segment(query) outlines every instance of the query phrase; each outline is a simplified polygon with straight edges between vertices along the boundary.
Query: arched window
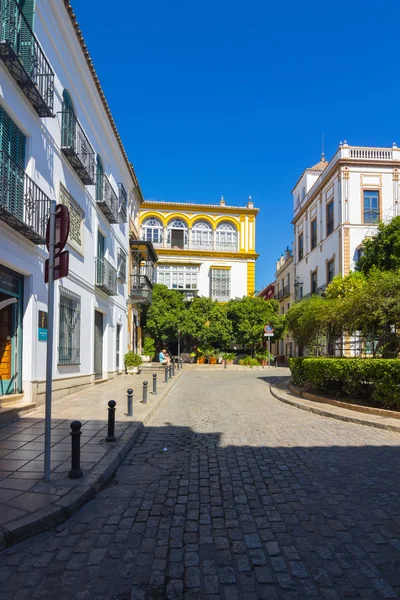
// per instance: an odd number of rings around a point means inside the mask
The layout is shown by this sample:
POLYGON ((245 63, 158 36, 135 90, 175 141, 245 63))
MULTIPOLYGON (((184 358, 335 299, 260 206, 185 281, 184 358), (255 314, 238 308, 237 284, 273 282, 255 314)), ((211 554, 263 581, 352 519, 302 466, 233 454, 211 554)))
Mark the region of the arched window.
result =
POLYGON ((212 228, 209 222, 202 220, 196 222, 193 226, 192 231, 192 243, 193 247, 201 249, 211 249, 213 244, 212 233, 212 228))
POLYGON ((96 200, 97 202, 101 202, 103 198, 103 180, 104 170, 102 161, 99 155, 97 155, 97 160, 96 164, 97 168, 96 173, 96 200))
POLYGON ((181 219, 174 219, 168 223, 168 228, 167 243, 173 248, 178 248, 182 249, 188 246, 188 228, 186 223, 181 219))
POLYGON ((61 138, 61 147, 66 148, 75 148, 76 132, 76 119, 75 112, 71 97, 67 90, 64 89, 63 94, 62 115, 61 138))
POLYGON ((143 237, 144 240, 153 242, 155 244, 161 244, 163 240, 163 226, 161 222, 156 218, 150 217, 144 221, 142 225, 143 237))
POLYGON ((219 224, 216 231, 216 244, 218 249, 222 250, 222 249, 230 251, 237 251, 237 241, 238 237, 236 228, 232 223, 224 222, 219 224))

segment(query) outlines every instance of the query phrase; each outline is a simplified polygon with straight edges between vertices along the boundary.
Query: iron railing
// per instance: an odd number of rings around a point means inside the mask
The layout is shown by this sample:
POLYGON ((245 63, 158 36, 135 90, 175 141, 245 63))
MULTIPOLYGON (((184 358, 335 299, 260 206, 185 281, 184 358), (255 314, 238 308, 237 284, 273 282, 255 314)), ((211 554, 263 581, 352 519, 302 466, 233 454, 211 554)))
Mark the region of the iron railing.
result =
POLYGON ((16 0, 0 0, 0 57, 13 77, 40 117, 53 117, 54 87, 54 73, 43 51, 21 9, 16 0))
POLYGON ((126 223, 128 219, 127 218, 127 193, 122 183, 118 183, 119 193, 119 212, 121 216, 123 222, 126 223))
POLYGON ((114 296, 117 295, 117 270, 105 259, 96 257, 96 286, 110 296, 114 296))
POLYGON ((109 222, 113 224, 118 223, 118 197, 111 184, 107 176, 103 173, 97 173, 96 202, 106 217, 109 222))
POLYGON ((95 182, 95 152, 88 139, 83 129, 75 115, 72 111, 62 111, 59 113, 61 116, 61 150, 81 180, 86 185, 93 185, 95 182))
POLYGON ((126 280, 126 270, 127 256, 124 251, 120 248, 118 249, 117 258, 117 278, 121 281, 125 282, 126 280))
POLYGON ((278 291, 278 293, 274 295, 275 300, 280 300, 290 295, 290 286, 288 285, 286 285, 278 291))
POLYGON ((131 282, 130 299, 135 303, 150 303, 152 298, 152 284, 146 275, 133 274, 131 277, 131 282))
POLYGON ((18 166, 10 156, 4 152, 0 150, 0 218, 28 239, 37 244, 45 244, 46 227, 50 208, 50 199, 34 182, 25 172, 22 168, 18 166))

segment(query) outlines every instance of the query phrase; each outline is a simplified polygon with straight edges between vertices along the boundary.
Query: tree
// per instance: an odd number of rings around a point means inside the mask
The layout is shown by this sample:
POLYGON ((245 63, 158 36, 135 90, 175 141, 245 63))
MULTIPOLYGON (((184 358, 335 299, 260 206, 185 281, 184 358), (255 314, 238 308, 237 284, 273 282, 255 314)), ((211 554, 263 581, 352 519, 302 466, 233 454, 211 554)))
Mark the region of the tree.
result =
POLYGON ((357 264, 357 270, 366 274, 374 267, 383 271, 398 271, 400 268, 400 215, 392 219, 388 224, 380 223, 378 226, 378 232, 375 237, 364 241, 364 252, 357 264))
POLYGON ((351 272, 346 276, 344 277, 340 274, 334 277, 332 281, 328 286, 325 293, 325 298, 329 299, 344 298, 348 296, 364 286, 366 280, 364 274, 360 272, 351 272))
POLYGON ((280 339, 285 328, 285 318, 279 315, 279 305, 277 301, 273 300, 265 301, 263 298, 251 296, 245 296, 242 298, 238 298, 230 300, 227 305, 227 314, 232 323, 235 338, 242 346, 251 346, 253 355, 256 346, 260 346, 263 340, 264 326, 267 324, 273 325, 275 331, 274 340, 280 339))
POLYGON ((183 295, 177 291, 168 289, 165 285, 155 284, 153 288, 152 304, 147 308, 145 316, 145 331, 159 342, 166 340, 172 341, 177 339, 177 331, 181 328, 185 318, 186 307, 183 295))
POLYGON ((229 345, 232 335, 232 325, 228 318, 225 307, 207 297, 195 297, 189 304, 185 316, 184 321, 181 326, 183 333, 191 335, 201 345, 210 346, 214 348, 225 347, 229 345))

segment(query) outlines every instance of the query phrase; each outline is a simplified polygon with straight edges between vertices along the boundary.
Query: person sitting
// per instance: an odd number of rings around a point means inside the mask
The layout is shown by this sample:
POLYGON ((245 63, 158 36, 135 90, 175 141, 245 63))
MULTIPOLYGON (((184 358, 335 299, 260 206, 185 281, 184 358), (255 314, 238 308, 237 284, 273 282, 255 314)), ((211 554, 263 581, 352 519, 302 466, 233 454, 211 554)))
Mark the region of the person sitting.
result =
POLYGON ((163 365, 165 365, 169 366, 170 364, 170 359, 165 349, 163 349, 159 354, 159 362, 163 365))

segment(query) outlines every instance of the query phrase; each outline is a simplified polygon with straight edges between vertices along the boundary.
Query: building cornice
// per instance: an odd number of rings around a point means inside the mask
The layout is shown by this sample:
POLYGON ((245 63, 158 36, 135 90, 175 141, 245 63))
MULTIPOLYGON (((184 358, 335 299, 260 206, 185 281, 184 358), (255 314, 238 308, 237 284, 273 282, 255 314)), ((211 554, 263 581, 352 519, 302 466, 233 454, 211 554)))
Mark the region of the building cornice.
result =
POLYGON ((257 215, 260 209, 256 208, 241 207, 235 206, 203 204, 172 202, 157 201, 145 200, 141 206, 141 211, 150 210, 162 210, 175 211, 184 210, 196 212, 200 212, 224 214, 246 214, 257 215))
POLYGON ((192 249, 188 250, 183 249, 161 248, 157 248, 157 253, 160 259, 168 260, 169 258, 173 259, 180 256, 185 257, 194 257, 192 258, 203 257, 215 260, 228 258, 256 260, 259 256, 259 254, 252 252, 215 252, 211 250, 209 251, 201 251, 192 249))

